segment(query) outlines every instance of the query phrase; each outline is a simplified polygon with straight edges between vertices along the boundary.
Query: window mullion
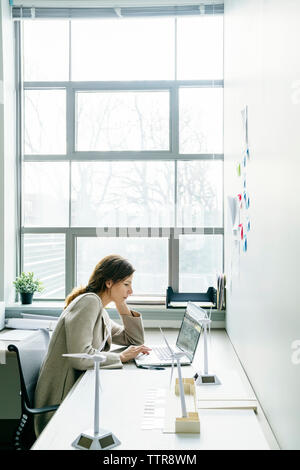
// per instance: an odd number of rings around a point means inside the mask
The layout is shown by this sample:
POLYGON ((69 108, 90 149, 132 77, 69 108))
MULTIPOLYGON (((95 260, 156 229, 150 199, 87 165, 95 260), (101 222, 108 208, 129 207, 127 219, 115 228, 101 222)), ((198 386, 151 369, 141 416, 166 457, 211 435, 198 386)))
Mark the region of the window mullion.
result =
MULTIPOLYGON (((15 68, 16 72, 15 76, 16 96, 16 169, 17 167, 16 178, 17 206, 16 210, 17 212, 17 225, 16 248, 16 274, 18 275, 22 272, 23 266, 23 238, 21 231, 23 215, 22 206, 22 169, 23 144, 22 146, 23 138, 23 130, 22 107, 23 94, 22 81, 22 60, 23 56, 22 51, 22 43, 21 39, 22 29, 22 24, 15 24, 14 32, 15 34, 15 68)), ((17 299, 17 292, 16 294, 16 301, 17 299)))
POLYGON ((61 88, 65 88, 70 84, 77 91, 104 91, 119 90, 123 91, 128 90, 128 91, 149 90, 167 90, 174 86, 175 82, 177 87, 217 88, 224 88, 224 79, 208 79, 198 80, 177 80, 176 82, 173 80, 165 80, 125 81, 48 81, 24 81, 24 89, 38 89, 61 88))
POLYGON ((174 237, 174 230, 172 230, 170 235, 169 242, 169 286, 173 288, 174 292, 178 292, 179 290, 179 239, 174 237))
POLYGON ((76 241, 75 236, 70 228, 66 230, 66 236, 65 241, 66 245, 65 254, 66 252, 65 267, 65 273, 66 278, 65 283, 65 295, 69 294, 73 288, 75 284, 76 256, 76 241))
POLYGON ((75 94, 70 83, 66 87, 66 101, 67 99, 66 106, 66 136, 67 142, 66 141, 67 156, 69 160, 74 151, 74 142, 75 128, 74 130, 75 124, 75 94))

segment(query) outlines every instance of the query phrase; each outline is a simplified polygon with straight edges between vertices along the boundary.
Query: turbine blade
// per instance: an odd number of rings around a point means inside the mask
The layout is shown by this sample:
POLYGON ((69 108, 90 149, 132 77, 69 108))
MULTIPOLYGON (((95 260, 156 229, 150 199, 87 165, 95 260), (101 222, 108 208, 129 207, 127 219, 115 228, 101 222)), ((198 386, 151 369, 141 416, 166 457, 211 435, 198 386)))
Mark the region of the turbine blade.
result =
POLYGON ((172 365, 171 370, 170 381, 169 388, 171 388, 172 382, 173 373, 174 369, 174 356, 172 356, 172 365))
POLYGON ((64 357, 68 357, 83 358, 89 359, 91 357, 88 354, 84 353, 75 353, 73 354, 63 354, 64 357))
POLYGON ((170 351, 171 355, 175 354, 174 353, 169 344, 161 328, 160 329, 161 333, 163 337, 169 351, 170 351))

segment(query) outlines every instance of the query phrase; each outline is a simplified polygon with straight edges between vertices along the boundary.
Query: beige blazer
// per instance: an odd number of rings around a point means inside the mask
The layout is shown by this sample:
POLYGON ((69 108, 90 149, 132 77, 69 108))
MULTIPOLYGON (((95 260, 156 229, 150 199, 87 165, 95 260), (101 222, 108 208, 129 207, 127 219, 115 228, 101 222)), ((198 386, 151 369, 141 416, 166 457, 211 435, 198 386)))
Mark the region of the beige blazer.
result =
MULTIPOLYGON (((83 353, 94 354, 108 333, 108 338, 103 350, 107 360, 100 367, 105 368, 122 368, 122 363, 118 353, 109 352, 112 342, 124 346, 144 344, 144 331, 141 317, 135 312, 137 316, 121 315, 123 326, 111 320, 103 306, 99 296, 93 293, 87 293, 76 297, 62 313, 55 328, 50 341, 48 351, 41 368, 35 393, 35 406, 39 407, 60 404, 83 371, 94 367, 93 361, 89 359, 67 358, 61 355, 68 353, 83 353)), ((34 416, 34 423, 37 437, 51 418, 54 412, 34 416)))

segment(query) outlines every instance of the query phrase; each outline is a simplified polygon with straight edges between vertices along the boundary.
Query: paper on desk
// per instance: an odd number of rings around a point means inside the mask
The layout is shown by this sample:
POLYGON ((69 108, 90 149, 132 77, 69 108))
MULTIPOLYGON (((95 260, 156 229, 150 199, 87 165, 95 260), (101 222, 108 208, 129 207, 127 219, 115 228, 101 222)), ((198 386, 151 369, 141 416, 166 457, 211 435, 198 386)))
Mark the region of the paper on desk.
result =
POLYGON ((14 330, 4 331, 0 332, 0 340, 5 341, 20 341, 24 340, 28 338, 34 334, 36 334, 36 330, 16 330, 18 329, 14 330))
POLYGON ((197 408, 198 410, 205 409, 250 409, 257 410, 258 401, 254 400, 232 400, 234 401, 228 400, 210 400, 204 401, 206 400, 202 400, 197 402, 197 408))
POLYGON ((42 320, 41 319, 35 320, 37 319, 17 318, 10 318, 8 319, 7 319, 5 324, 6 328, 29 330, 29 329, 33 330, 44 329, 54 330, 55 327, 57 323, 57 321, 42 320))
MULTIPOLYGON (((169 306, 174 307, 186 307, 187 305, 187 301, 171 301, 169 304, 169 306)), ((200 307, 212 307, 215 305, 211 302, 201 302, 193 301, 193 305, 194 304, 200 307)))
POLYGON ((153 389, 146 390, 145 396, 144 407, 143 421, 141 427, 142 430, 148 430, 161 429, 163 428, 164 420, 165 409, 166 389, 153 389))
POLYGON ((228 370, 226 371, 222 371, 217 374, 221 382, 221 385, 202 385, 196 386, 197 399, 198 403, 201 400, 222 400, 257 400, 251 388, 246 389, 239 375, 236 371, 232 370, 228 370))

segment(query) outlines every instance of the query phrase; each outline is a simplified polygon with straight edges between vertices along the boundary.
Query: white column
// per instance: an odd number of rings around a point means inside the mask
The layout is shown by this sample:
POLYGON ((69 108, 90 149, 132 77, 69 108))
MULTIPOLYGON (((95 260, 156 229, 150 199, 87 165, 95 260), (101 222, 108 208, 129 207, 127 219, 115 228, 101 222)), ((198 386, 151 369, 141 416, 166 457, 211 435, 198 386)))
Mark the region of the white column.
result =
POLYGON ((207 325, 205 321, 204 326, 204 375, 208 375, 208 358, 207 341, 207 325))
POLYGON ((184 389, 182 379, 181 371, 180 358, 176 358, 177 362, 178 375, 180 394, 181 403, 182 413, 182 417, 187 417, 187 413, 185 399, 184 389))
POLYGON ((99 396, 99 362, 95 361, 94 365, 95 371, 95 397, 94 416, 94 435, 97 435, 99 432, 99 415, 100 411, 99 396))

